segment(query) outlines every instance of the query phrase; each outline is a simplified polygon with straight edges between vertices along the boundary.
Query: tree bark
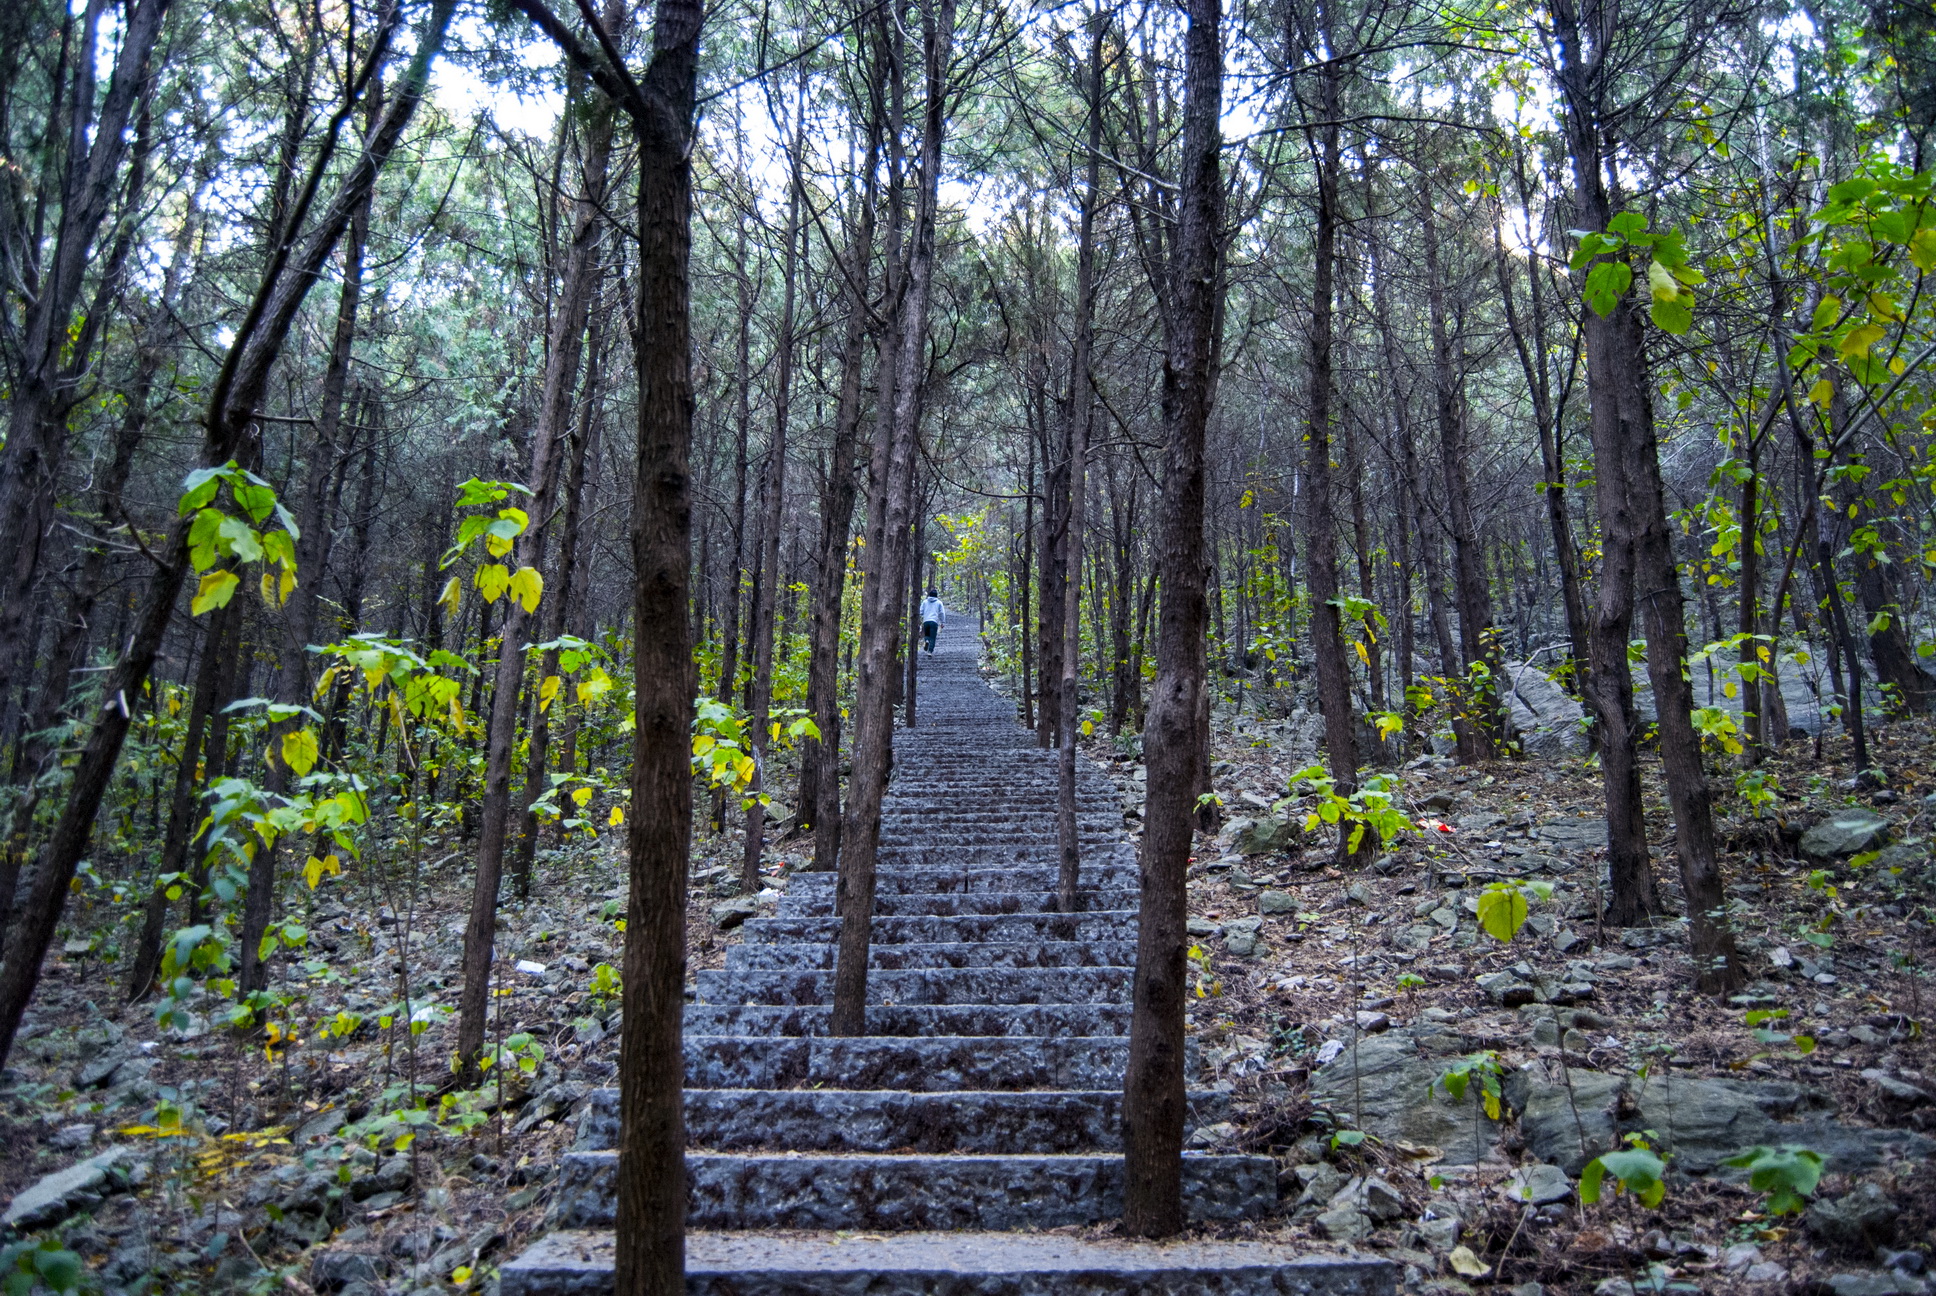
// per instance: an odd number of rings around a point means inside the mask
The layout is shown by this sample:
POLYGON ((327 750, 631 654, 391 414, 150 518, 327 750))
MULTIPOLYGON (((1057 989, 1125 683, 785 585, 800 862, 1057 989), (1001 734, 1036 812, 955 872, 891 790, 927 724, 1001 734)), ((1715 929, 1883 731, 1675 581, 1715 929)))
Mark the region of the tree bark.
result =
POLYGON ((1195 819, 1194 791, 1200 779, 1199 717, 1206 687, 1205 639, 1204 454, 1214 364, 1213 337, 1223 192, 1219 160, 1221 88, 1220 0, 1188 0, 1177 229, 1166 285, 1158 284, 1165 338, 1162 394, 1166 436, 1159 558, 1162 587, 1157 676, 1145 731, 1149 786, 1141 860, 1137 962, 1133 978, 1130 1053, 1124 1086, 1125 1230, 1132 1235, 1162 1237, 1182 1229, 1181 1156, 1185 1116, 1184 1057, 1186 875, 1195 819))
POLYGON ((1092 363, 1096 285, 1095 220, 1100 199, 1099 181, 1104 45, 1108 24, 1105 13, 1092 14, 1086 93, 1088 107, 1086 156, 1078 226, 1075 329, 1070 359, 1070 393, 1066 409, 1069 476, 1065 548, 1067 579, 1063 612, 1058 773, 1059 908, 1064 914, 1075 912, 1080 869, 1076 745, 1078 728, 1081 586, 1089 446, 1094 407, 1092 363))
POLYGON ((892 757, 893 713, 892 700, 900 627, 899 595, 908 567, 915 446, 921 386, 927 359, 928 319, 935 257, 938 191, 947 118, 946 99, 955 21, 955 0, 930 0, 921 7, 926 88, 915 210, 904 291, 899 310, 890 441, 884 473, 877 485, 884 495, 878 562, 869 573, 857 686, 858 719, 849 800, 843 830, 837 901, 841 920, 830 1030, 835 1036, 864 1034, 867 977, 881 808, 892 757))

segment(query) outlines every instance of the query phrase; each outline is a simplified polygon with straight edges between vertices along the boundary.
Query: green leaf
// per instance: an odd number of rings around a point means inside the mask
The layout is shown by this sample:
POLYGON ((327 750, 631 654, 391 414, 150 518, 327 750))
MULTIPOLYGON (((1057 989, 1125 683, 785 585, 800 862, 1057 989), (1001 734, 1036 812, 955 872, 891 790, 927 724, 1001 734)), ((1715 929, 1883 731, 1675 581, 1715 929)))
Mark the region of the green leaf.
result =
POLYGON ((219 489, 224 470, 219 468, 203 468, 190 473, 184 480, 183 491, 178 504, 178 516, 186 516, 211 502, 219 489))
POLYGON ((1528 903, 1520 889, 1513 885, 1495 883, 1484 890, 1478 899, 1478 920, 1486 932, 1501 943, 1510 942, 1526 921, 1528 914, 1528 903))
POLYGON ((1646 229, 1648 223, 1645 216, 1637 212, 1627 211, 1615 214, 1606 224, 1609 232, 1631 239, 1635 235, 1646 229))
POLYGON ((1608 316, 1631 286, 1632 269, 1622 261, 1608 260, 1595 263, 1589 271, 1583 293, 1587 304, 1602 317, 1608 316))
POLYGON ((317 762, 319 755, 319 743, 314 731, 307 726, 284 735, 281 744, 282 759, 300 776, 307 775, 317 762))
POLYGON ((76 1253, 63 1249, 47 1250, 44 1246, 34 1253, 34 1266, 41 1279, 48 1287, 57 1292, 70 1292, 78 1289, 82 1272, 82 1261, 76 1253))

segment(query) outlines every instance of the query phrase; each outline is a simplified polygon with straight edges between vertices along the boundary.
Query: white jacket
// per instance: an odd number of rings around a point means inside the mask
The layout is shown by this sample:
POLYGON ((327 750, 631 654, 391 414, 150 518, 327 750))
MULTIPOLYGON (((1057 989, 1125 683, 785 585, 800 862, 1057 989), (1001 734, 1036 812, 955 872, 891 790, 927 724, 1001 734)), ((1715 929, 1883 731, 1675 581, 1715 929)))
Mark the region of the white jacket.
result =
POLYGON ((945 624, 945 609, 943 603, 938 597, 931 595, 926 597, 920 606, 920 618, 923 623, 933 622, 937 624, 945 624))

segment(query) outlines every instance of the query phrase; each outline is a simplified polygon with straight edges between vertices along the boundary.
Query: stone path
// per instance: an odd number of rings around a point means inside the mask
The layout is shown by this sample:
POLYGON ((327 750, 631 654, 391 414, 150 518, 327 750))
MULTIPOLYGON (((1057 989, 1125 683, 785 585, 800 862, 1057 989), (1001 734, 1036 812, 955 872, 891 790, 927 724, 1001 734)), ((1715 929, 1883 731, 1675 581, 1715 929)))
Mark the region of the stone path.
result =
MULTIPOLYGON (((1080 912, 1055 914, 1055 764, 976 673, 976 641, 964 626, 922 663, 918 729, 896 731, 896 771, 884 808, 866 1037, 827 1036, 835 935, 832 875, 796 874, 776 917, 750 920, 722 971, 701 972, 686 1018, 690 1294, 814 1294, 1255 1293, 1374 1296, 1395 1291, 1396 1268, 1379 1260, 1302 1259, 1273 1245, 1092 1242, 1039 1230, 1113 1222, 1122 1206, 1121 1104, 1136 923, 1136 864, 1108 780, 1085 764, 1079 785, 1084 867, 1080 912)), ((560 1174, 553 1232, 502 1270, 502 1296, 571 1296, 610 1290, 617 1116, 615 1090, 599 1092, 560 1174)), ((1185 1157, 1185 1194, 1193 1221, 1234 1222, 1276 1210, 1276 1164, 1266 1156, 1191 1154, 1185 1157)), ((1195 1124, 1224 1119, 1222 1094, 1192 1091, 1195 1124)))

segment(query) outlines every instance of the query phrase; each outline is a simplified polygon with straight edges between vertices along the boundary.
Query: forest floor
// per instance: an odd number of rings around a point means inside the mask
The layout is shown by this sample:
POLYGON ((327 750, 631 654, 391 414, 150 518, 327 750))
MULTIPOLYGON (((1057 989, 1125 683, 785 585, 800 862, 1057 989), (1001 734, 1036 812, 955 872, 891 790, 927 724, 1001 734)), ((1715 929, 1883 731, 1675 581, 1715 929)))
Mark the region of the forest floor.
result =
MULTIPOLYGON (((1858 797, 1842 745, 1791 744, 1770 766, 1784 792, 1766 819, 1722 798, 1727 878, 1752 986, 1728 1003, 1692 994, 1683 922, 1607 931, 1595 924, 1601 801, 1596 771, 1584 762, 1518 761, 1465 770, 1430 758, 1400 773, 1403 803, 1452 827, 1347 873, 1324 844, 1245 856, 1295 766, 1282 725, 1218 721, 1213 752, 1227 826, 1201 838, 1189 890, 1200 996, 1191 1015, 1210 1082, 1233 1090, 1233 1120, 1195 1135, 1198 1145, 1267 1150, 1280 1157, 1283 1215, 1236 1231, 1312 1249, 1376 1251, 1406 1265, 1407 1292, 1617 1293, 1640 1291, 1881 1293, 1925 1290, 1917 1276, 1936 1230, 1936 1179, 1926 1171, 1936 1100, 1920 973, 1928 960, 1936 731, 1922 721, 1889 723, 1873 738, 1889 791, 1858 797), (1664 1199, 1644 1208, 1629 1194, 1583 1206, 1575 1186, 1584 1147, 1630 1131, 1672 1154, 1664 1199), (1829 1154, 1809 1215, 1781 1216, 1719 1158, 1754 1143, 1805 1143, 1829 1154), (1801 831, 1856 805, 1888 819, 1893 849, 1879 857, 1801 858, 1801 831), (1553 884, 1509 944, 1479 930, 1472 909, 1488 882, 1516 876, 1553 884), (1813 1046, 1757 1038, 1747 1013, 1783 1011, 1757 1028, 1813 1037, 1813 1046), (1463 1102, 1444 1092, 1445 1071, 1479 1058, 1463 1102), (1496 1123, 1480 1107, 1494 1065, 1503 1105, 1496 1123)), ((303 901, 309 949, 278 961, 279 1014, 293 1040, 157 1026, 153 1002, 124 1007, 117 957, 129 914, 100 891, 77 896, 0 1091, 0 1192, 27 1239, 52 1238, 84 1262, 83 1290, 110 1292, 342 1291, 354 1296, 494 1289, 495 1266, 543 1229, 552 1169, 590 1088, 613 1082, 618 1008, 598 968, 618 964, 622 867, 614 835, 541 858, 534 898, 504 906, 493 1039, 518 1044, 530 1068, 464 1094, 448 1074, 470 855, 454 839, 424 852, 443 860, 409 885, 329 878, 303 901)), ((738 834, 703 835, 695 849, 690 966, 717 967, 735 936, 738 834)), ((1118 780, 1132 834, 1141 806, 1138 762, 1098 741, 1091 754, 1118 780)), ((1677 909, 1669 818, 1648 786, 1663 900, 1677 909)), ((779 889, 809 851, 797 840, 768 851, 768 878, 779 889)))

